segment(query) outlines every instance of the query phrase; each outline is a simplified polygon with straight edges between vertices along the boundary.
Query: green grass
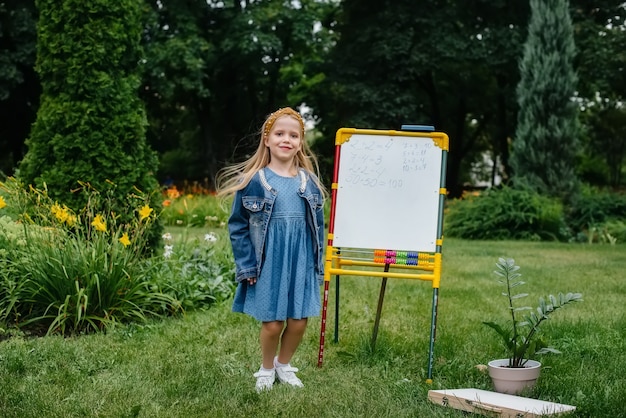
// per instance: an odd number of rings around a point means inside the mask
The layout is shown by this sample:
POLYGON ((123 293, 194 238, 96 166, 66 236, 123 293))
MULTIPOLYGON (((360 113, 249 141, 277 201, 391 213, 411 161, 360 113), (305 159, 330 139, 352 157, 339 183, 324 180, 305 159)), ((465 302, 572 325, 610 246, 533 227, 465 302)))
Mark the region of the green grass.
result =
POLYGON ((440 293, 433 385, 426 384, 432 290, 429 283, 402 279, 388 279, 377 344, 373 351, 370 345, 381 279, 362 277, 341 278, 339 342, 334 344, 334 278, 331 287, 326 343, 323 368, 316 367, 319 344, 320 318, 313 319, 293 362, 306 386, 300 390, 278 385, 270 393, 256 394, 252 374, 259 366, 258 323, 244 315, 231 313, 229 302, 184 317, 116 328, 111 333, 70 338, 54 337, 27 339, 16 337, 0 342, 0 415, 4 417, 276 417, 464 417, 469 415, 429 403, 427 390, 471 387, 491 390, 490 378, 474 367, 504 355, 495 334, 480 322, 501 319, 507 306, 493 273, 498 256, 513 257, 523 273, 529 304, 544 294, 571 291, 583 292, 585 301, 557 312, 542 330, 548 341, 564 354, 541 357, 544 367, 537 387, 526 396, 578 406, 574 417, 623 416, 626 399, 626 317, 623 305, 626 293, 626 246, 446 240, 444 244, 443 272, 440 293))

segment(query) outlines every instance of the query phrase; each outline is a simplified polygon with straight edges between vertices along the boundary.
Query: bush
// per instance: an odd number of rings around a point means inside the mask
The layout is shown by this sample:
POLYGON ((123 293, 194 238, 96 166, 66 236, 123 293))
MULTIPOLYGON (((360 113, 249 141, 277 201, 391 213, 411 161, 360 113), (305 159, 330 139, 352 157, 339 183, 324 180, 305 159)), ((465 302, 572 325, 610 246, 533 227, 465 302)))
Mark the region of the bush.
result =
POLYGON ((227 238, 215 233, 205 234, 202 241, 197 237, 190 238, 184 237, 176 241, 169 232, 163 235, 165 244, 163 256, 149 260, 149 271, 151 287, 153 291, 159 290, 172 296, 186 310, 205 308, 216 302, 224 301, 233 294, 234 288, 235 266, 231 251, 227 244, 227 238))
POLYGON ((595 188, 588 187, 575 199, 572 201, 572 205, 567 214, 567 222, 575 233, 579 241, 596 242, 610 242, 609 236, 615 237, 621 242, 626 242, 626 237, 624 231, 624 222, 626 222, 626 195, 611 192, 595 188))
MULTIPOLYGON (((6 183, 0 183, 1 210, 0 225, 0 331, 4 334, 3 323, 10 323, 25 330, 42 329, 50 333, 73 334, 103 330, 122 322, 140 322, 150 316, 162 316, 193 309, 204 308, 233 294, 235 269, 225 229, 218 229, 216 233, 205 234, 203 242, 200 237, 176 239, 169 233, 162 236, 167 246, 157 253, 145 252, 147 235, 158 214, 149 205, 148 196, 136 194, 127 197, 124 213, 134 221, 127 223, 112 209, 107 196, 86 185, 83 190, 88 205, 77 212, 57 203, 43 190, 32 188, 27 192, 15 179, 8 179, 6 183), (98 208, 109 208, 101 213, 98 208)), ((186 233, 188 229, 176 228, 186 233)))
POLYGON ((48 333, 72 334, 107 328, 115 323, 142 320, 151 315, 163 313, 166 306, 168 314, 181 308, 171 295, 152 291, 146 278, 145 260, 146 236, 156 217, 145 196, 133 195, 127 200, 135 205, 124 210, 134 218, 133 223, 121 223, 116 211, 100 212, 100 208, 110 208, 109 202, 95 190, 89 189, 86 208, 76 212, 51 200, 46 191, 31 188, 29 193, 12 183, 13 187, 2 185, 9 200, 6 209, 11 208, 19 213, 19 223, 5 216, 0 224, 0 249, 3 253, 0 280, 3 289, 0 295, 0 320, 9 320, 19 326, 46 327, 48 333), (25 212, 14 209, 22 204, 25 212))
MULTIPOLYGON (((154 175, 158 167, 157 155, 149 148, 146 139, 146 114, 138 93, 140 74, 138 66, 141 61, 142 5, 134 0, 94 0, 89 2, 40 0, 36 3, 39 10, 37 52, 37 70, 42 86, 41 103, 29 137, 26 141, 28 150, 19 167, 19 177, 27 185, 49 190, 52 197, 76 211, 87 205, 84 194, 72 192, 79 187, 77 180, 87 182, 103 193, 108 193, 112 198, 110 204, 124 222, 132 222, 132 217, 122 210, 126 204, 125 199, 138 188, 152 197, 151 206, 159 206, 158 184, 154 175)), ((156 248, 162 229, 160 223, 155 221, 151 225, 148 243, 156 248)))
POLYGON ((13 222, 11 218, 7 216, 0 216, 0 324, 9 317, 14 310, 15 305, 19 299, 19 295, 21 282, 15 268, 15 263, 8 262, 13 259, 14 249, 25 247, 26 243, 24 232, 24 226, 13 222))
POLYGON ((622 221, 608 221, 601 224, 590 227, 584 231, 578 233, 577 237, 580 242, 585 241, 589 243, 603 243, 614 244, 618 242, 622 243, 626 241, 626 223, 622 221))
POLYGON ((181 194, 175 189, 168 189, 167 196, 163 203, 163 210, 160 217, 164 225, 169 226, 200 227, 223 227, 228 219, 229 213, 219 199, 213 196, 206 196, 194 194, 181 194))
POLYGON ((491 189, 479 195, 448 202, 444 224, 446 236, 470 239, 490 239, 499 240, 510 239, 533 240, 562 240, 568 237, 564 223, 562 206, 557 200, 548 198, 526 189, 514 189, 506 186, 498 189, 491 189))

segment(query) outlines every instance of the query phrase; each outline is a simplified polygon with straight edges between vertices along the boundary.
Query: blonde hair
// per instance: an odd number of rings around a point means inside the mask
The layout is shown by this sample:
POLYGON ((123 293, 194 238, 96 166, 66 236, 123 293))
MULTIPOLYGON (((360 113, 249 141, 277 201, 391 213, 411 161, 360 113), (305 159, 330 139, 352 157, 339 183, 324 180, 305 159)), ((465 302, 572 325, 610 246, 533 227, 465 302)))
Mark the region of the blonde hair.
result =
POLYGON ((319 165, 316 157, 312 152, 304 137, 305 130, 304 121, 299 113, 289 107, 285 107, 277 110, 269 115, 261 127, 259 143, 256 151, 248 160, 226 167, 219 171, 216 179, 217 193, 218 196, 226 196, 231 195, 247 186, 256 172, 268 165, 270 161, 270 154, 269 149, 264 142, 271 131, 274 124, 279 117, 288 116, 294 118, 299 122, 301 129, 301 146, 294 158, 294 165, 297 170, 301 168, 314 175, 312 178, 316 185, 321 191, 324 196, 326 196, 326 190, 319 180, 319 165))

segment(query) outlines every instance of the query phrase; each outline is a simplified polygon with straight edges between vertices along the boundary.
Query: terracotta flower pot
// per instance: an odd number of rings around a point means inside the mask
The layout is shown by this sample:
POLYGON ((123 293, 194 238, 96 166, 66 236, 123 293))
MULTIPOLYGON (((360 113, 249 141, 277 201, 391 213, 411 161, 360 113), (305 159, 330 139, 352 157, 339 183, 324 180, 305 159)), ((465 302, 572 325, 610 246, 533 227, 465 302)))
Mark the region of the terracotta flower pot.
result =
POLYGON ((532 388, 535 384, 539 376, 541 367, 541 363, 533 360, 528 360, 524 368, 512 368, 508 366, 510 360, 506 359, 491 360, 488 364, 488 370, 496 392, 505 393, 515 395, 520 393, 527 388, 532 388))

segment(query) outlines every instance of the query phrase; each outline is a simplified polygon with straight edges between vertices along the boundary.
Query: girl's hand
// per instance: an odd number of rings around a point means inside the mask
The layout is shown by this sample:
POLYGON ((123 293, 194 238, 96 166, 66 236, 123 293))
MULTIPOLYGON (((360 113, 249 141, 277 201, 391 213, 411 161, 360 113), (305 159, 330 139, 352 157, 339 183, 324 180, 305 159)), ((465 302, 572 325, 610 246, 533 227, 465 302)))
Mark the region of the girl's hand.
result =
POLYGON ((252 277, 254 278, 250 278, 248 279, 248 283, 249 285, 253 285, 255 284, 257 280, 256 277, 252 277))

